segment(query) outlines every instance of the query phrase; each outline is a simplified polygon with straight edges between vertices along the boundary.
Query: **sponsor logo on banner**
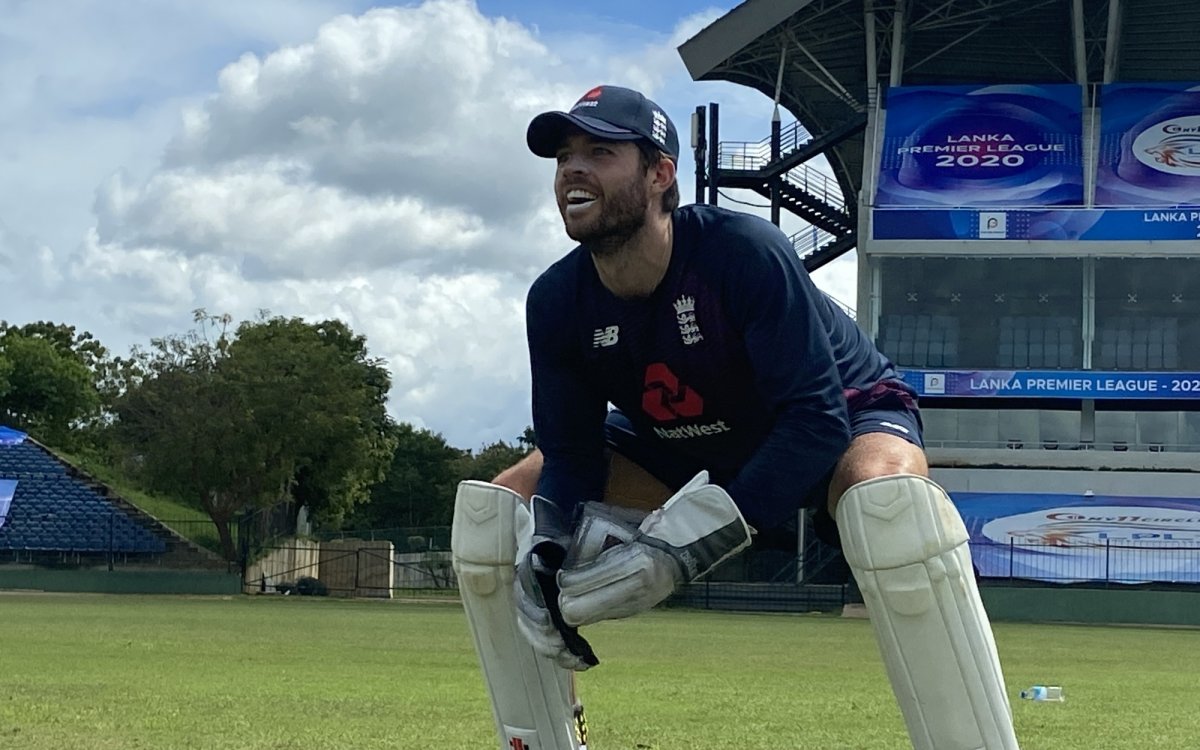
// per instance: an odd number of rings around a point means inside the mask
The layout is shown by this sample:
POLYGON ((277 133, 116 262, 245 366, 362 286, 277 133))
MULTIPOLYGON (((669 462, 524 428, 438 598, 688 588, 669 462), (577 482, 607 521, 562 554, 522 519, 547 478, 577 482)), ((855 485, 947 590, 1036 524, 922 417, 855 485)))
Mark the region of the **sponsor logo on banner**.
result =
POLYGON ((979 219, 979 235, 980 239, 1006 239, 1007 235, 1007 215, 1002 212, 980 212, 979 219))
POLYGON ((1133 154, 1140 162, 1158 171, 1185 176, 1200 176, 1200 114, 1169 119, 1140 133, 1133 141, 1133 154))
MULTIPOLYGON (((1149 210, 1122 208, 1080 209, 1006 210, 1005 234, 993 239, 1068 241, 1181 240, 1194 241, 1200 238, 1200 207, 1149 210)), ((971 209, 877 209, 872 212, 872 236, 878 240, 906 240, 910 239, 955 240, 992 239, 980 235, 987 225, 983 212, 971 209)), ((1187 178, 1154 172, 1163 179, 1198 182, 1196 202, 1200 202, 1200 176, 1187 178)), ((1139 168, 1148 171, 1149 167, 1139 164, 1139 168)))
POLYGON ((990 371, 944 370, 929 371, 904 369, 900 372, 901 378, 917 391, 919 396, 991 397, 1122 399, 1200 399, 1200 372, 1144 372, 1057 370, 994 370, 990 371))
POLYGON ((929 395, 945 395, 946 378, 945 374, 941 373, 924 373, 924 388, 923 393, 929 395))
MULTIPOLYGON (((1175 208, 1200 205, 1200 84, 1183 82, 1105 84, 1101 91, 1101 127, 1097 165, 1095 201, 1097 206, 1110 207, 1126 206, 1175 208)), ((1151 233, 1145 239, 1160 239, 1154 233, 1158 227, 1148 227, 1151 233)), ((1194 230, 1196 225, 1190 219, 1186 221, 1194 230)), ((1186 238, 1196 239, 1195 231, 1186 238)))
POLYGON ((989 540, 1005 544, 1012 543, 1030 548, 1055 547, 1150 541, 1179 542, 1200 542, 1200 511, 1173 509, 1102 505, 1079 507, 1055 507, 1028 513, 997 518, 984 525, 982 532, 989 540))
POLYGON ((1083 204, 1082 114, 1080 86, 1060 85, 940 86, 892 87, 887 93, 887 113, 880 159, 880 176, 874 202, 878 206, 1038 206, 1083 204))
POLYGON ((1097 496, 1090 489, 1082 494, 955 492, 950 494, 969 531, 972 553, 979 575, 986 577, 1011 577, 1060 582, 1105 581, 1129 583, 1160 582, 1200 583, 1200 570, 1192 553, 1200 544, 1200 506, 1192 499, 1152 497, 1097 496))

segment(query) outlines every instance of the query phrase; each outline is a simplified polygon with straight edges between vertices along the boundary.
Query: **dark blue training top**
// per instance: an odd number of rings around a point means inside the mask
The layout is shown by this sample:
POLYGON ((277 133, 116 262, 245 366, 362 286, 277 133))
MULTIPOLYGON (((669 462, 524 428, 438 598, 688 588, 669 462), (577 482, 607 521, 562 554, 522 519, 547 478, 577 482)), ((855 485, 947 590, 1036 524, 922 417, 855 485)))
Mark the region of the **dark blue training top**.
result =
POLYGON ((622 301, 603 286, 587 249, 579 246, 544 272, 534 283, 527 298, 527 326, 532 368, 534 429, 545 460, 537 492, 568 511, 579 502, 602 499, 605 478, 604 423, 609 401, 627 415, 638 432, 657 441, 663 450, 709 472, 712 481, 725 487, 751 524, 768 528, 791 518, 809 491, 832 469, 850 441, 845 389, 869 390, 878 381, 896 377, 891 365, 849 316, 814 286, 790 242, 778 228, 761 218, 705 205, 692 205, 675 210, 672 254, 665 277, 649 298, 622 301))

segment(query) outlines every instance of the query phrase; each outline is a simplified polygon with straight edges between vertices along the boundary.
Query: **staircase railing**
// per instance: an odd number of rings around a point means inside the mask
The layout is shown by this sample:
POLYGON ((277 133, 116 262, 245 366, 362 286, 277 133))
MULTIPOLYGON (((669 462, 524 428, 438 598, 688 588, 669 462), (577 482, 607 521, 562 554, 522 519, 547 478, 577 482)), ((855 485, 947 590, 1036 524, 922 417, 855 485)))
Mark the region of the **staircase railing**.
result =
MULTIPOLYGON (((767 167, 771 162, 771 141, 770 137, 756 142, 719 142, 718 147, 718 167, 723 169, 751 171, 767 167)), ((781 156, 793 152, 812 141, 813 136, 796 121, 781 129, 780 141, 781 145, 781 156)))
POLYGON ((807 165, 801 165, 782 175, 783 180, 792 186, 807 193, 840 211, 845 211, 845 203, 839 184, 828 175, 807 165))

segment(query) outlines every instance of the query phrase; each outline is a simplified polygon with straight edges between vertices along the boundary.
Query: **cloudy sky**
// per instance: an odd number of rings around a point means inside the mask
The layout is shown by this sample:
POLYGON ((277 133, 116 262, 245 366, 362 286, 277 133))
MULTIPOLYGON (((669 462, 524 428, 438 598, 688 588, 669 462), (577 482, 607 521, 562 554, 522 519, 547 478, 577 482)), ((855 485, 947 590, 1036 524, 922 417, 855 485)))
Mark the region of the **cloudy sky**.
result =
MULTIPOLYGON (((759 141, 768 134, 773 105, 761 94, 732 84, 691 82, 675 48, 737 2, 611 0, 601 9, 553 0, 432 0, 381 8, 347 0, 7 0, 0 9, 0 318, 15 324, 48 319, 91 331, 116 354, 161 335, 187 332, 196 307, 246 320, 261 311, 310 319, 341 318, 367 337, 372 354, 387 359, 394 381, 389 408, 395 418, 440 432, 457 447, 474 448, 498 439, 513 440, 530 421, 523 309, 524 293, 538 272, 571 247, 552 206, 552 164, 532 156, 524 145, 525 125, 539 111, 565 108, 597 82, 641 88, 665 108, 684 134, 693 108, 714 100, 722 106, 723 139, 759 141)), ((853 305, 853 257, 817 272, 817 284, 853 305)), ((680 170, 685 201, 693 198, 691 157, 685 153, 680 170)), ((761 204, 761 198, 734 192, 729 197, 761 204)))

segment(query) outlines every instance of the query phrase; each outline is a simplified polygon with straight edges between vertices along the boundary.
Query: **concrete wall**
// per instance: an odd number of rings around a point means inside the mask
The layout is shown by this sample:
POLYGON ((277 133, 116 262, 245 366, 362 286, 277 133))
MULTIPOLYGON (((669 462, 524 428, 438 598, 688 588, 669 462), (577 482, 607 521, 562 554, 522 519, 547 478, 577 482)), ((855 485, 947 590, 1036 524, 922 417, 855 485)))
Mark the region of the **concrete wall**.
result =
POLYGON ((451 551, 434 551, 418 553, 403 553, 395 556, 394 584, 396 588, 452 588, 457 585, 451 564, 451 551))
POLYGON ((1200 627, 1200 591, 1159 591, 1135 589, 1086 589, 990 586, 981 588, 981 595, 990 617, 995 621, 1052 622, 1186 626, 1200 627))
POLYGON ((238 594, 241 590, 240 574, 205 571, 149 570, 57 570, 19 565, 0 566, 0 589, 87 593, 156 594, 187 594, 191 595, 238 594))
POLYGON ((261 591, 274 592, 275 585, 281 583, 294 583, 301 577, 319 577, 319 565, 320 543, 308 540, 293 539, 282 542, 280 547, 271 550, 265 557, 252 563, 248 567, 246 577, 246 593, 252 593, 261 591))
POLYGON ((318 578, 328 588, 330 596, 381 598, 391 598, 394 585, 394 544, 389 541, 370 541, 348 539, 323 542, 320 546, 318 570, 318 578))
MULTIPOLYGON (((949 468, 931 467, 931 477, 949 491, 1073 494, 1081 495, 1090 490, 1097 495, 1191 498, 1200 499, 1200 475, 1190 472, 1037 469, 1029 467, 1019 469, 1007 468, 949 468)), ((1194 460, 1200 462, 1200 457, 1193 454, 1194 460)))

